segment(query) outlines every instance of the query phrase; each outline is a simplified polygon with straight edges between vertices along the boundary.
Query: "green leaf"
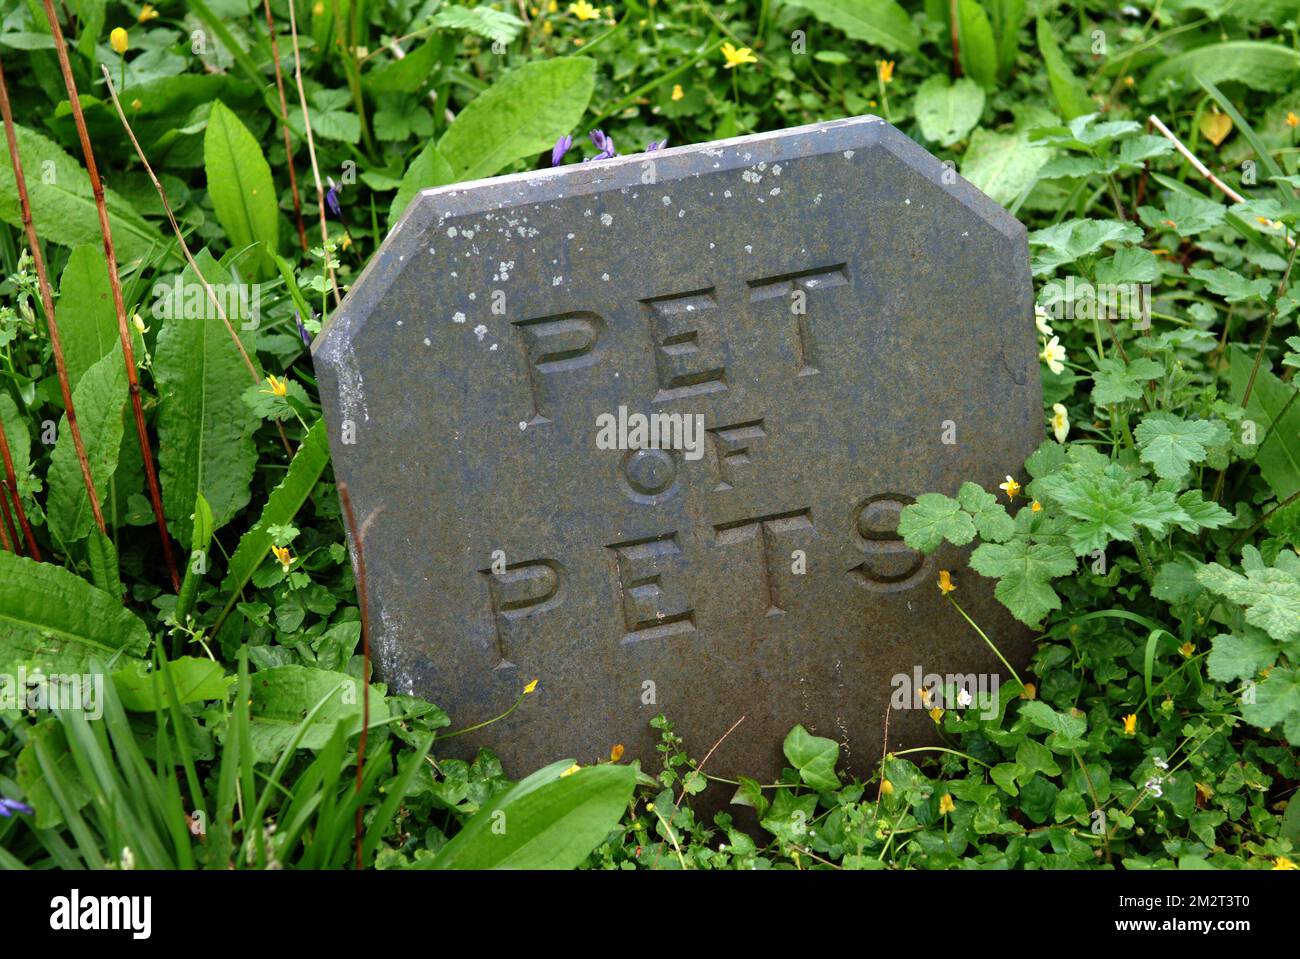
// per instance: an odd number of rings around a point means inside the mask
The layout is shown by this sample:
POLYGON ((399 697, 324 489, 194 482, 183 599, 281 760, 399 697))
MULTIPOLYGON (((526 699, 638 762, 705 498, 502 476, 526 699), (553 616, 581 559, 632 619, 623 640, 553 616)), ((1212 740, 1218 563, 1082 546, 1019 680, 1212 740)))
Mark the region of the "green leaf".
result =
POLYGON ((1226 444, 1231 436, 1227 428, 1222 422, 1202 420, 1186 420, 1168 413, 1154 412, 1145 416, 1134 432, 1134 437, 1140 450, 1141 461, 1151 463, 1157 475, 1162 478, 1180 480, 1188 474, 1191 464, 1202 462, 1207 456, 1208 448, 1226 444))
MULTIPOLYGON (((153 369, 159 393, 158 431, 159 443, 159 467, 165 514, 174 536, 185 544, 192 540, 192 515, 196 498, 201 494, 211 507, 217 530, 231 520, 249 502, 251 481, 258 456, 251 436, 260 421, 240 398, 251 377, 224 323, 206 309, 197 317, 188 310, 176 310, 164 321, 157 337, 153 369)), ((200 270, 210 284, 229 284, 230 277, 205 249, 195 258, 200 270)), ((183 275, 184 284, 198 284, 191 268, 187 267, 183 275)))
POLYGON ((417 194, 422 190, 456 182, 455 174, 434 143, 430 142, 412 161, 403 176, 389 210, 389 219, 390 229, 396 225, 397 220, 417 194))
POLYGON ((804 783, 817 791, 828 791, 838 789, 840 785, 835 769, 839 756, 839 745, 835 740, 811 735, 802 725, 796 725, 785 738, 783 748, 786 758, 799 773, 804 783))
POLYGON ((214 518, 210 507, 201 494, 196 499, 193 517, 193 530, 189 556, 177 602, 170 618, 173 623, 184 624, 191 610, 208 563, 208 551, 214 531, 214 518))
POLYGON ((562 760, 536 772, 491 800, 444 846, 431 865, 436 869, 572 869, 580 865, 617 825, 631 800, 637 777, 633 766, 601 765, 572 771, 572 760, 562 760))
POLYGON ((1018 714, 1028 720, 1032 725, 1055 734, 1065 739, 1073 740, 1081 738, 1087 730, 1087 723, 1084 717, 1058 712, 1042 701, 1037 700, 1022 703, 1018 714))
MULTIPOLYGON (((1257 372, 1246 412, 1256 425, 1258 437, 1262 442, 1256 452, 1255 459, 1266 482, 1280 501, 1300 491, 1300 402, 1290 402, 1296 388, 1295 383, 1285 383, 1272 372, 1266 359, 1257 372)), ((1230 382, 1234 402, 1239 403, 1253 370, 1254 358, 1234 347, 1230 352, 1230 382)))
POLYGON ((142 657, 148 646, 150 636, 143 622, 123 606, 119 600, 64 569, 0 551, 0 672, 13 674, 19 664, 41 667, 45 672, 85 673, 92 657, 111 660, 116 653, 142 657))
POLYGON ((972 517, 979 536, 986 541, 1001 542, 1011 538, 1015 529, 1014 521, 1007 512, 1006 508, 999 503, 996 496, 972 482, 964 482, 958 492, 958 502, 972 517))
POLYGON ((1094 107, 1085 86, 1074 74, 1060 48, 1050 24, 1040 16, 1035 24, 1038 47, 1046 69, 1050 88, 1062 116, 1068 121, 1093 112, 1094 107))
POLYGON ((273 255, 277 252, 280 215, 277 197, 269 166, 258 142, 234 113, 218 99, 212 105, 204 140, 204 165, 210 199, 217 216, 233 249, 238 250, 256 243, 261 244, 257 265, 257 276, 265 278, 275 274, 273 255))
POLYGON ((1222 224, 1228 211, 1220 202, 1184 193, 1171 193, 1163 209, 1152 206, 1142 206, 1138 208, 1139 217, 1152 230, 1172 230, 1182 237, 1190 237, 1215 228, 1222 224))
POLYGON ((1140 243, 1143 237, 1141 229, 1132 223, 1084 218, 1075 218, 1029 233, 1028 240, 1031 249, 1037 248, 1033 262, 1033 275, 1046 273, 1096 252, 1108 243, 1140 243))
POLYGON ((415 93, 437 80, 438 55, 442 45, 438 38, 432 38, 415 47, 401 59, 395 59, 365 75, 361 83, 370 94, 382 93, 415 93))
POLYGON ((269 551, 273 541, 269 529, 288 524, 308 498, 329 459, 327 432, 323 420, 314 424, 301 444, 284 478, 271 493, 257 522, 243 536, 229 562, 227 573, 220 588, 228 597, 222 613, 223 620, 237 600, 243 588, 269 551))
MULTIPOLYGON (((298 736, 298 727, 320 703, 324 702, 298 741, 298 748, 317 750, 325 747, 337 726, 343 724, 345 737, 360 733, 364 695, 358 680, 347 674, 295 665, 285 665, 257 671, 251 678, 252 701, 249 734, 256 761, 263 762, 277 757, 298 736)), ((390 714, 385 698, 377 687, 372 687, 370 698, 370 728, 386 722, 390 714)))
POLYGON ((999 579, 994 594, 1020 621, 1034 628, 1048 612, 1061 608, 1060 600, 1051 584, 1051 579, 1072 573, 1077 565, 1074 555, 1064 545, 1040 543, 1029 545, 1024 540, 1014 540, 1005 544, 983 543, 971 555, 970 566, 982 575, 999 579))
MULTIPOLYGON (((14 125, 36 230, 44 240, 71 247, 102 243, 97 210, 88 175, 78 162, 53 141, 20 125, 14 125)), ((105 198, 118 261, 124 267, 144 258, 151 248, 163 246, 158 231, 134 210, 132 206, 114 191, 105 188, 105 198)), ((22 230, 21 208, 8 151, 0 151, 0 218, 22 230)))
POLYGON ((1191 276, 1204 282, 1210 291, 1232 303, 1255 299, 1264 300, 1271 294, 1273 287, 1269 281, 1262 278, 1249 280, 1232 270, 1221 267, 1210 269, 1202 267, 1193 267, 1188 271, 1191 276))
POLYGON ((1300 746, 1300 670, 1277 666, 1255 687, 1255 702, 1241 705, 1241 715, 1248 722, 1260 728, 1267 729, 1278 727, 1292 745, 1300 746))
POLYGON ((957 11, 960 59, 964 71, 986 90, 994 89, 997 83, 998 61, 998 52, 991 25, 982 5, 978 0, 958 0, 957 11))
POLYGON ((58 325, 70 386, 75 388, 86 371, 120 343, 118 325, 102 246, 81 245, 73 249, 61 277, 59 298, 56 305, 58 325))
POLYGON ((1261 630, 1247 626, 1241 634, 1223 634, 1212 640, 1212 649, 1207 661, 1207 670, 1210 677, 1220 682, 1227 683, 1232 681, 1253 679, 1263 670, 1272 666, 1277 661, 1278 645, 1261 630))
POLYGON ((1182 90, 1194 88, 1200 79, 1215 84, 1237 81, 1254 90, 1279 92, 1291 89, 1300 66, 1300 52, 1284 45, 1266 41, 1232 41, 1206 45, 1181 53, 1159 62, 1146 76, 1142 84, 1143 96, 1156 98, 1165 87, 1182 90))
POLYGON ((516 161, 551 149, 557 139, 575 129, 586 109, 594 87, 596 65, 593 59, 581 57, 558 57, 526 63, 505 73, 496 83, 470 101, 440 139, 438 148, 459 181, 492 176, 516 161))
POLYGON ((971 79, 963 78, 950 84, 945 76, 936 74, 924 81, 917 91, 913 109, 922 134, 926 139, 944 146, 949 146, 965 138, 978 122, 984 108, 985 96, 983 89, 971 79))
MULTIPOLYGON (((225 699, 228 690, 235 681, 235 676, 227 675, 221 663, 202 657, 183 657, 167 662, 161 667, 169 671, 176 690, 179 704, 225 699)), ((133 712, 152 712, 156 709, 169 707, 171 700, 165 679, 147 661, 134 661, 111 675, 124 708, 133 712)))
POLYGON ((790 0, 789 5, 805 9, 820 21, 837 29, 850 38, 880 47, 891 52, 911 53, 917 50, 920 38, 909 13, 893 0, 790 0))
POLYGON ((934 552, 945 539, 955 545, 960 546, 970 543, 976 532, 975 524, 957 500, 937 493, 926 493, 919 496, 916 502, 905 507, 900 513, 898 531, 907 546, 924 553, 934 552))
POLYGON ((1209 590, 1244 608, 1246 622, 1257 627, 1279 642, 1300 641, 1300 561, 1291 553, 1292 564, 1289 569, 1280 566, 1250 569, 1243 575, 1213 562, 1203 566, 1197 571, 1197 580, 1209 590))
POLYGON ((1108 357, 1098 362, 1097 371, 1093 374, 1094 386, 1091 395, 1093 402, 1100 407, 1142 397, 1142 384, 1146 381, 1164 376, 1165 369, 1158 361, 1141 356, 1128 364, 1116 357, 1108 357))
POLYGON ((95 586, 121 601, 125 595, 125 589, 121 581, 118 554, 112 539, 93 527, 87 541, 87 558, 91 571, 92 580, 95 586))
POLYGON ((1051 149, 1029 143, 1028 133, 1022 130, 1011 133, 998 133, 978 128, 972 135, 961 165, 961 175, 996 202, 1008 207, 1033 185, 1040 170, 1051 157, 1051 149))
POLYGON ((511 13, 499 11, 487 6, 468 8, 460 6, 450 6, 442 9, 434 16, 432 22, 437 28, 467 31, 493 42, 507 44, 513 42, 525 26, 525 22, 511 13))
MULTIPOLYGON (((128 398, 128 386, 121 348, 117 346, 89 369, 73 393, 79 427, 96 492, 102 509, 107 513, 107 499, 113 475, 116 470, 124 433, 124 413, 128 398)), ((60 421, 48 476, 49 492, 47 514, 51 535, 64 544, 71 544, 85 537, 96 526, 66 414, 60 421)))

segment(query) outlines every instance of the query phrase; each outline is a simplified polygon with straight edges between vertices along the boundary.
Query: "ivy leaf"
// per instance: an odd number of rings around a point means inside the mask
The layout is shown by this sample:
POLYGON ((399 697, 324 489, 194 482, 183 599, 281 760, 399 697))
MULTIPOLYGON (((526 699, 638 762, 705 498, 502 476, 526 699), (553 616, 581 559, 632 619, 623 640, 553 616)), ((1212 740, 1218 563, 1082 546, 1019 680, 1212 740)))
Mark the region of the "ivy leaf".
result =
POLYGON ((1030 545, 1018 539, 1004 544, 982 543, 971 556, 970 566, 983 576, 999 579, 994 594, 1019 620, 1032 627, 1036 626, 1048 612, 1062 607, 1060 600, 1051 584, 1052 579, 1073 572, 1077 564, 1074 556, 1064 545, 1040 543, 1030 545))
POLYGON ((1186 420, 1165 412, 1157 412, 1146 415, 1133 433, 1140 451, 1141 461, 1151 463, 1158 477, 1180 481, 1189 472, 1191 464, 1201 462, 1207 457, 1207 448, 1228 443, 1229 437, 1228 428, 1218 421, 1186 420))
POLYGON ((898 531, 907 546, 924 553, 934 552, 945 539, 954 545, 962 546, 971 542, 976 532, 975 524, 957 500, 937 493, 926 493, 918 497, 916 502, 905 507, 900 513, 898 531))
POLYGON ((1142 394, 1141 384, 1145 381, 1158 378, 1165 374, 1164 367, 1155 360, 1143 357, 1128 364, 1116 357, 1109 357, 1099 361, 1097 370, 1093 375, 1094 385, 1091 396, 1094 403, 1101 406, 1140 398, 1142 394))
POLYGON ((1237 272, 1221 267, 1210 269, 1202 267, 1193 267, 1188 271, 1191 276, 1205 283, 1210 292, 1223 297, 1227 302, 1232 303, 1253 299, 1266 299, 1272 291, 1273 287, 1269 280, 1261 279, 1248 280, 1237 272))
POLYGON ((971 515, 978 533, 984 541, 1003 542, 1011 538, 1015 530, 1015 524, 1004 506, 998 503, 996 496, 972 482, 964 482, 958 492, 958 503, 971 515))
POLYGON ((785 738, 783 745, 784 754, 793 767, 798 770, 801 778, 808 786, 819 791, 828 791, 838 789, 840 784, 835 768, 839 755, 839 745, 835 740, 811 735, 802 725, 796 725, 785 738))

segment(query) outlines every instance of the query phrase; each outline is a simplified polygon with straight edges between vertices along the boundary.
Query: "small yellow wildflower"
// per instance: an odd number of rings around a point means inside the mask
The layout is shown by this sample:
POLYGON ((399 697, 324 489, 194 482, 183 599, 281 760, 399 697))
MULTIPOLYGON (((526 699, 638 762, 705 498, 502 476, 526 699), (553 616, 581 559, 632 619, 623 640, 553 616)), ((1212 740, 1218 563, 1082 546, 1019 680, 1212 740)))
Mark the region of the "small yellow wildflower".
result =
POLYGON ((1057 336, 1052 336, 1040 354, 1040 359, 1046 362, 1050 371, 1054 374, 1059 374, 1063 372, 1066 353, 1057 336))
POLYGON ((745 47, 737 48, 729 42, 725 42, 721 47, 721 51, 726 61, 723 68, 728 69, 744 64, 758 62, 751 48, 745 47))
POLYGON ((881 783, 880 792, 884 795, 892 795, 894 792, 894 785, 887 779, 883 779, 881 783))
POLYGON ((618 762, 623 756, 625 749, 624 745, 620 743, 613 746, 610 753, 610 762, 618 762))
POLYGON ((1124 82, 1125 86, 1129 87, 1133 87, 1135 84, 1135 80, 1133 76, 1129 75, 1124 77, 1124 82))
POLYGON ((600 14, 596 8, 586 0, 577 0, 577 2, 570 4, 568 9, 570 14, 574 16, 581 21, 587 21, 599 19, 600 14))
POLYGON ((543 21, 542 29, 544 34, 549 36, 553 31, 553 23, 549 20, 543 21))
POLYGON ((525 695, 531 694, 536 690, 538 683, 538 679, 535 678, 525 686, 523 691, 525 695))
POLYGON ((952 582, 950 571, 946 570, 940 570, 937 585, 943 595, 953 592, 958 587, 952 582))
POLYGON ((944 709, 937 706, 929 711, 929 715, 936 724, 940 722, 944 713, 944 709))
POLYGON ((575 763, 561 773, 561 779, 568 776, 578 771, 582 768, 579 763, 575 763))
POLYGON ((1033 500, 1030 505, 1031 512, 1036 513, 1041 512, 1043 508, 1040 502, 1036 500, 1033 500))
POLYGON ((1275 863, 1273 867, 1274 871, 1280 870, 1284 871, 1291 870, 1295 870, 1299 868, 1295 862, 1285 856, 1279 856, 1275 858, 1275 863))
POLYGON ((1064 405, 1060 403, 1053 403, 1053 413, 1051 421, 1054 435, 1058 443, 1064 443, 1068 435, 1070 426, 1068 417, 1068 413, 1064 405))
POLYGON ((558 12, 558 4, 557 0, 549 0, 549 3, 547 5, 547 12, 550 14, 554 14, 558 12))
POLYGON ((876 64, 879 78, 881 82, 886 84, 892 82, 895 65, 895 61, 878 60, 876 64))
POLYGON ((272 545, 271 549, 277 560, 281 565, 284 571, 287 573, 292 563, 292 557, 290 551, 287 547, 272 545))
POLYGON ((955 810, 955 804, 950 794, 946 793, 940 799, 938 811, 940 815, 947 815, 955 810))
POLYGON ((1294 112, 1288 111, 1286 118, 1287 125, 1293 128, 1300 126, 1300 117, 1294 112))
POLYGON ((139 23, 143 24, 159 16, 158 12, 153 5, 149 3, 145 3, 142 8, 137 18, 139 23))
POLYGON ((137 112, 143 108, 143 102, 138 98, 134 98, 131 103, 132 110, 137 112))
POLYGON ((1126 736, 1134 736, 1136 732, 1137 715, 1134 713, 1123 716, 1123 731, 1126 736))
POLYGON ((1020 698, 1027 701, 1032 701, 1036 699, 1036 685, 1032 683, 1025 683, 1019 697, 1020 698))
POLYGON ((318 0, 318 2, 313 5, 312 10, 313 16, 318 17, 323 16, 325 11, 325 6, 322 0, 318 0))
POLYGON ((679 101, 684 98, 684 92, 682 86, 679 84, 675 84, 672 89, 671 94, 671 99, 674 101, 679 101))
POLYGON ((267 382, 270 386, 270 390, 262 390, 261 393, 268 393, 279 398, 283 398, 287 396, 288 379, 282 380, 272 374, 267 376, 267 382))
POLYGON ((110 34, 110 44, 113 50, 120 55, 125 54, 129 44, 129 39, 127 30, 118 26, 112 30, 110 34))
POLYGON ((1195 653, 1195 646, 1189 641, 1179 647, 1180 654, 1185 658, 1189 658, 1195 653))
POLYGON ((1008 497, 1008 501, 1014 501, 1015 497, 1020 494, 1022 488, 1020 483, 1011 476, 1007 475, 1004 483, 999 484, 998 488, 1004 491, 1008 497))

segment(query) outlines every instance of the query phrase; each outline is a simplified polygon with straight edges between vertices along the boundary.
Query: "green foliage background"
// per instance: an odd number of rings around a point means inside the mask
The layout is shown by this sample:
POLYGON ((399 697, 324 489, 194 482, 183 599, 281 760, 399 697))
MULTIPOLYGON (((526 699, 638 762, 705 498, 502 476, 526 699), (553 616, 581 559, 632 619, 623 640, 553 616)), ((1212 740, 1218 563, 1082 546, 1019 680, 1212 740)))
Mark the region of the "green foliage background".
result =
POLYGON ((1282 0, 1170 0, 1129 4, 1040 0, 831 0, 513 5, 435 0, 165 1, 156 5, 83 0, 59 8, 105 193, 146 416, 183 583, 175 589, 160 558, 91 186, 42 3, 7 0, 0 43, 33 213, 54 286, 67 373, 108 535, 99 533, 70 436, 11 165, 0 162, 0 408, 20 495, 45 562, 0 551, 0 674, 102 671, 109 678, 102 722, 73 711, 0 710, 0 796, 32 808, 0 819, 0 866, 238 867, 955 868, 1290 868, 1299 857, 1300 631, 1300 339, 1295 334, 1300 51, 1296 4, 1282 0), (1026 222, 1040 302, 1047 443, 1025 464, 1006 464, 1023 491, 992 475, 920 496, 899 527, 911 547, 973 546, 949 602, 977 575, 995 579, 998 598, 1041 635, 1029 672, 1002 686, 992 720, 959 706, 933 713, 944 746, 888 754, 866 784, 842 773, 837 743, 796 727, 783 744, 789 765, 779 783, 717 781, 697 761, 711 743, 684 743, 662 716, 658 764, 558 762, 513 785, 487 750, 471 763, 439 757, 437 741, 492 717, 447 716, 434 705, 365 685, 356 594, 306 345, 418 189, 546 165, 559 137, 574 136, 566 163, 596 155, 585 134, 601 128, 624 154, 871 112, 889 119, 1026 222), (1049 291, 1068 278, 1095 285, 1150 284, 1150 324, 1054 312, 1049 291), (218 322, 110 99, 104 69, 230 327, 218 322), (691 810, 705 788, 754 809, 762 838, 691 810), (1149 117, 1166 125, 1221 183, 1193 165, 1149 117), (359 781, 357 754, 366 699, 371 720, 359 781))

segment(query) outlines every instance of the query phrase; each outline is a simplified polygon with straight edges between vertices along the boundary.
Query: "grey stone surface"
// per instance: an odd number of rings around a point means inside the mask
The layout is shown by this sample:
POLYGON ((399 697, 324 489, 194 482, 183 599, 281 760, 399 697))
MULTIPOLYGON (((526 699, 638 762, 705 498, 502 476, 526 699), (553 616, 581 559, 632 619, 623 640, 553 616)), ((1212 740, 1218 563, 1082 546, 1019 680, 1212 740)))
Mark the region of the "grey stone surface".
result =
MULTIPOLYGON (((501 713, 534 677, 540 686, 509 719, 448 745, 495 747, 513 776, 562 757, 599 761, 618 743, 656 769, 650 718, 664 711, 698 758, 742 716, 746 719, 708 761, 710 773, 772 780, 781 767, 781 740, 795 723, 840 741, 851 767, 864 774, 878 759, 895 674, 997 672, 997 660, 935 587, 938 568, 952 568, 963 606, 1012 657, 1024 662, 1030 643, 956 549, 923 560, 895 535, 900 506, 927 490, 953 493, 965 478, 993 489, 1042 439, 1042 416, 1025 230, 1015 219, 879 118, 860 118, 426 191, 398 224, 314 347, 337 476, 349 483, 358 519, 372 515, 365 542, 373 641, 381 680, 444 706, 458 728, 501 713), (597 418, 620 410, 703 415, 704 452, 598 449, 597 418), (941 441, 950 420, 957 442, 941 441)), ((890 748, 934 736, 932 720, 915 708, 890 716, 890 748)))

